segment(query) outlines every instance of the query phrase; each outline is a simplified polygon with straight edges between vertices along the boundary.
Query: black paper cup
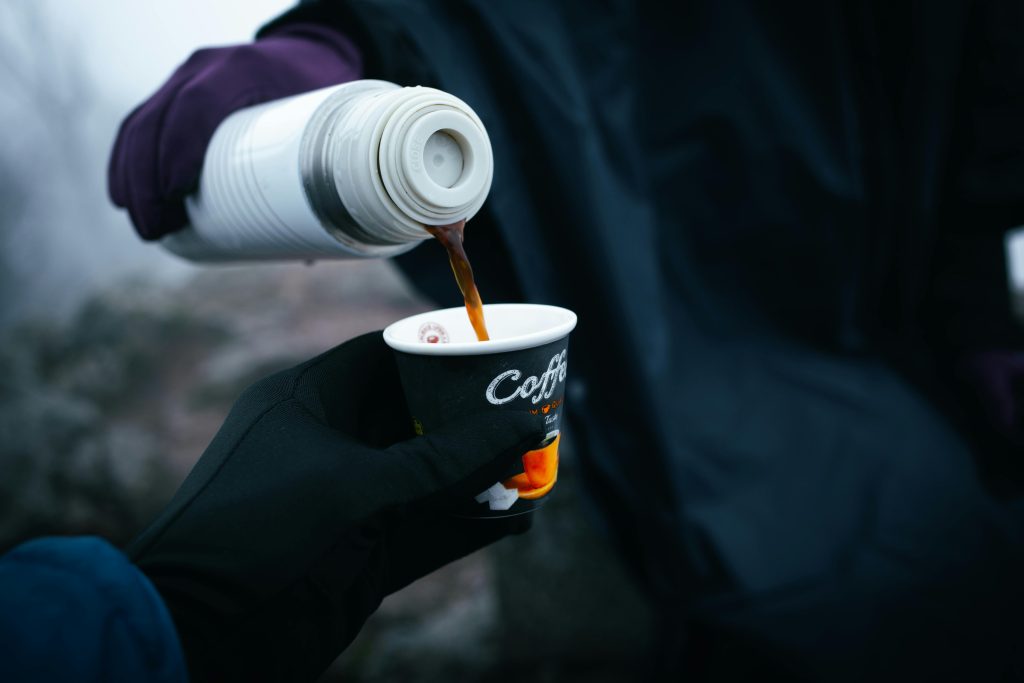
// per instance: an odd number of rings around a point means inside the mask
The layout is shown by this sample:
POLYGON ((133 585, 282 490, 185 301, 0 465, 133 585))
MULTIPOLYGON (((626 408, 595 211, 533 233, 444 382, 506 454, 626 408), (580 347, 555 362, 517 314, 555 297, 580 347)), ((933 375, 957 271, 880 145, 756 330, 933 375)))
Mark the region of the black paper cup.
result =
POLYGON ((484 305, 484 313, 491 340, 478 343, 464 307, 432 311, 398 321, 384 330, 384 341, 394 350, 401 379, 416 433, 427 433, 462 415, 501 410, 524 411, 534 417, 547 433, 544 442, 518 460, 503 479, 452 511, 456 515, 474 518, 507 517, 527 513, 541 506, 557 480, 558 453, 567 367, 568 336, 577 323, 574 312, 554 306, 525 304, 484 305))

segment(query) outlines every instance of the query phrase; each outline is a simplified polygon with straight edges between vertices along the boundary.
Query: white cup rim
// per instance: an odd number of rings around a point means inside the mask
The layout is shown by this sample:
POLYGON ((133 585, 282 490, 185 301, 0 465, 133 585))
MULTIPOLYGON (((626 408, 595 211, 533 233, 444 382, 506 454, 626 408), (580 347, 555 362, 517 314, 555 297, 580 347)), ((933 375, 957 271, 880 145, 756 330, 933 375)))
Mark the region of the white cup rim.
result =
POLYGON ((428 322, 439 314, 449 314, 460 310, 466 315, 464 306, 430 311, 407 317, 393 323, 383 330, 384 343, 395 350, 416 355, 437 356, 463 356, 501 353, 538 347, 565 337, 576 327, 577 315, 569 309, 549 305, 513 303, 509 304, 484 304, 485 319, 491 313, 496 315, 501 311, 521 311, 529 309, 557 318, 557 322, 535 331, 520 335, 485 341, 460 342, 433 344, 397 338, 396 329, 428 322))

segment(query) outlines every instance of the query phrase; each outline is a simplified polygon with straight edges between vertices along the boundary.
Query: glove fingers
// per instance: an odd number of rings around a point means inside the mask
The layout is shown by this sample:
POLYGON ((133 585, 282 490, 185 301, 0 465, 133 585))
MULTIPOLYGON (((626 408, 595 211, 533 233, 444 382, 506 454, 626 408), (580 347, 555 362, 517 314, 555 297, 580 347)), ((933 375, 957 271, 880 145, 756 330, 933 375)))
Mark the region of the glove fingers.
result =
POLYGON ((222 49, 197 51, 183 64, 160 90, 128 116, 122 125, 112 151, 108 171, 108 181, 111 198, 116 205, 127 208, 133 223, 144 238, 155 239, 173 228, 163 229, 163 225, 185 220, 183 206, 169 212, 162 202, 160 179, 161 141, 168 110, 184 87, 217 60, 222 49))
POLYGON ((108 187, 111 199, 117 206, 126 207, 129 201, 129 194, 127 186, 132 169, 131 158, 135 149, 129 139, 138 127, 151 127, 147 122, 159 117, 159 112, 169 104, 180 89, 193 75, 192 65, 203 58, 210 51, 200 50, 192 55, 171 77, 157 92, 130 112, 122 122, 113 146, 108 165, 108 187))
POLYGON ((413 436, 412 426, 392 350, 387 347, 379 331, 360 336, 328 351, 301 367, 302 379, 295 396, 329 427, 351 437, 363 445, 375 448, 382 448, 413 436))
POLYGON ((112 155, 109 173, 111 197, 116 204, 127 209, 133 223, 144 238, 155 238, 158 213, 158 182, 157 157, 158 143, 164 108, 164 101, 150 101, 143 105, 123 127, 112 155))
POLYGON ((545 437, 542 420, 525 412, 515 411, 492 411, 460 418, 428 434, 399 443, 381 452, 382 460, 393 476, 392 493, 398 497, 397 503, 431 500, 442 500, 478 492, 500 477, 516 458, 537 445, 545 437))
POLYGON ((197 71, 194 77, 182 86, 177 96, 168 104, 159 140, 159 168, 158 187, 162 200, 180 200, 196 187, 208 145, 219 125, 233 113, 248 106, 296 93, 308 88, 308 80, 296 71, 286 55, 276 56, 264 44, 246 44, 223 50, 216 61, 197 71), (281 83, 288 76, 292 76, 290 84, 281 83))

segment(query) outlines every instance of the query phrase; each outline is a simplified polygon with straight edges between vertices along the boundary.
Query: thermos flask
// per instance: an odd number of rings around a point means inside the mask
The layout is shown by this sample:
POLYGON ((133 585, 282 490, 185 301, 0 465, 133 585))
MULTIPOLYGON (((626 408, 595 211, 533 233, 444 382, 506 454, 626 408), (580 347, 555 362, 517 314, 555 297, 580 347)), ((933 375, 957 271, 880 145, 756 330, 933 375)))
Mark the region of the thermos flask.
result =
POLYGON ((186 200, 190 226, 163 239, 162 244, 171 251, 193 261, 214 261, 343 258, 386 258, 405 252, 430 236, 424 225, 444 225, 473 217, 483 204, 491 185, 493 167, 490 143, 482 122, 468 105, 450 94, 426 87, 402 87, 385 81, 360 80, 242 109, 228 117, 217 129, 206 152, 198 192, 186 200))

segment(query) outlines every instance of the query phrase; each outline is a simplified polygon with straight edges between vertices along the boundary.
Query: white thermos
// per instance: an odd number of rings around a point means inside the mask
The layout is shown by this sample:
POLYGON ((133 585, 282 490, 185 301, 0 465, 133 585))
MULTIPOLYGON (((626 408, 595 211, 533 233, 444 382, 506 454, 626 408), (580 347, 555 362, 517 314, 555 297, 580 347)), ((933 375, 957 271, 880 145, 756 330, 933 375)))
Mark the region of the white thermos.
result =
POLYGON ((385 81, 365 80, 334 86, 241 110, 228 117, 216 131, 207 150, 198 192, 186 201, 191 226, 164 238, 162 244, 174 253, 198 261, 388 257, 403 253, 430 236, 423 225, 442 225, 473 217, 483 204, 491 184, 493 167, 490 143, 482 122, 468 105, 450 94, 424 87, 402 87, 385 81))

